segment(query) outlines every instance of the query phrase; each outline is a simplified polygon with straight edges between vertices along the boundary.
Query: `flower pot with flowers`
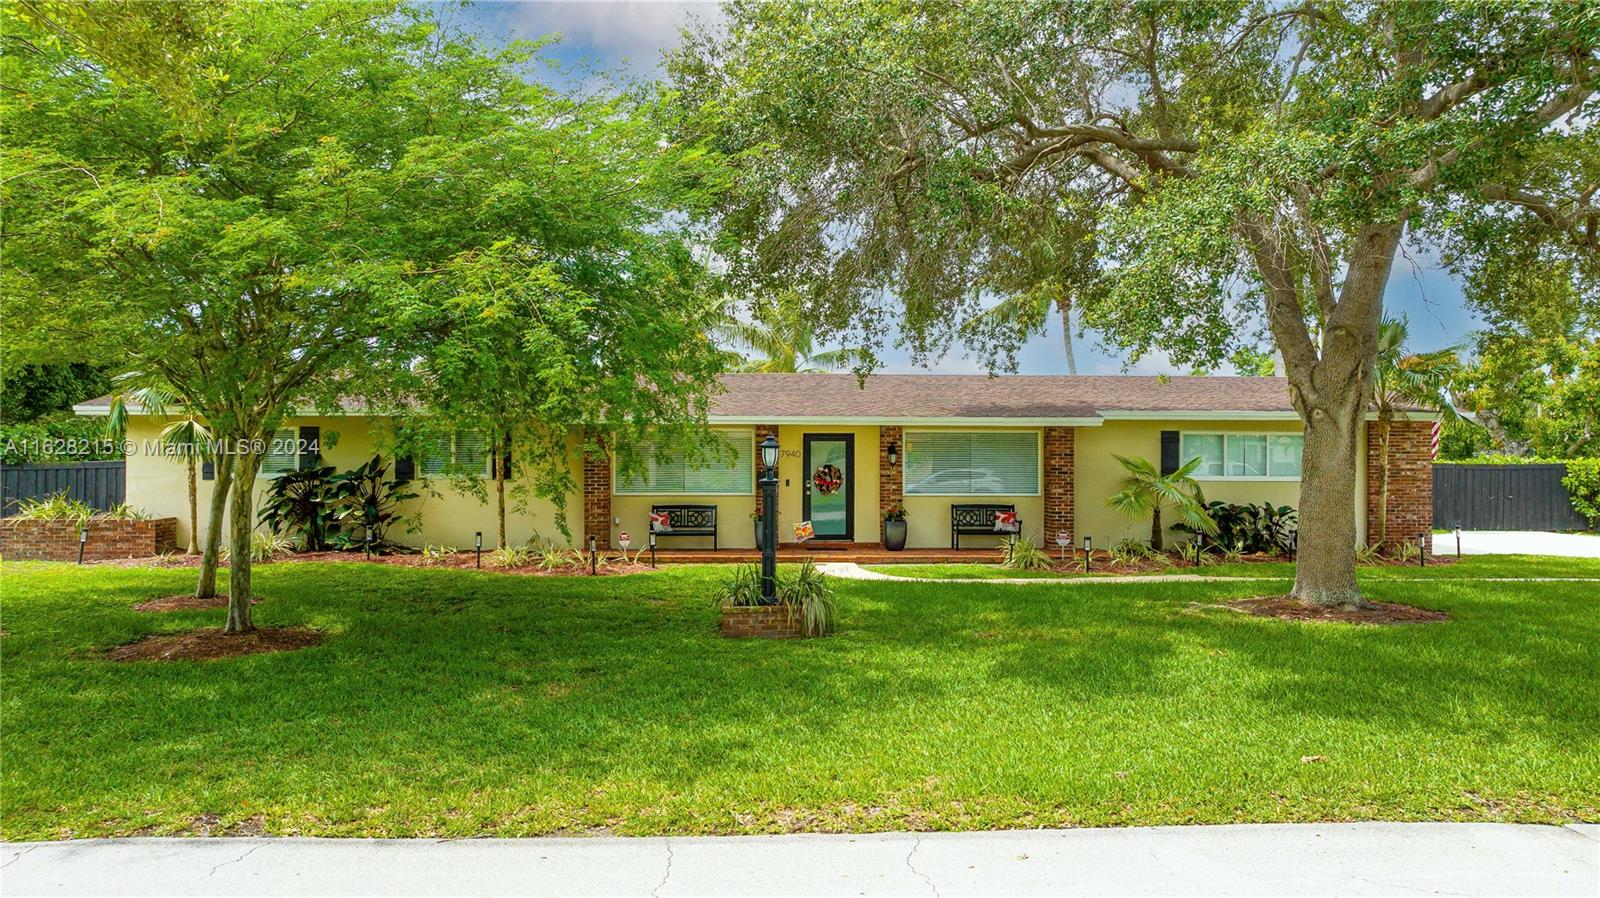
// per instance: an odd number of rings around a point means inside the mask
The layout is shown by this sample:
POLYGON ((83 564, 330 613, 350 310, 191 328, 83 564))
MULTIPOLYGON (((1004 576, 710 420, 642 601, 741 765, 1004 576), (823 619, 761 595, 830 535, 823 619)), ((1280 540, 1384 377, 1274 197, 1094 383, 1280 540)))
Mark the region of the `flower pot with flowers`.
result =
POLYGON ((886 510, 883 516, 884 526, 883 537, 885 549, 891 551, 902 551, 906 545, 907 529, 906 510, 902 504, 897 503, 886 510))

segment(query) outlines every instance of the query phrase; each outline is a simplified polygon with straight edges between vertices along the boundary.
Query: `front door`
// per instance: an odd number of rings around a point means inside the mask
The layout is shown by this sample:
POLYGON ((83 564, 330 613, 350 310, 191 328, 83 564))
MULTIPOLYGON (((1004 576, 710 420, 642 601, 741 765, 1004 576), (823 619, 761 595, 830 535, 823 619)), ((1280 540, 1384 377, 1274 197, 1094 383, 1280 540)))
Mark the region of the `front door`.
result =
POLYGON ((854 483, 852 462, 854 437, 850 434, 805 434, 803 440, 803 461, 807 479, 803 485, 803 517, 812 522, 816 540, 853 540, 853 507, 854 483))

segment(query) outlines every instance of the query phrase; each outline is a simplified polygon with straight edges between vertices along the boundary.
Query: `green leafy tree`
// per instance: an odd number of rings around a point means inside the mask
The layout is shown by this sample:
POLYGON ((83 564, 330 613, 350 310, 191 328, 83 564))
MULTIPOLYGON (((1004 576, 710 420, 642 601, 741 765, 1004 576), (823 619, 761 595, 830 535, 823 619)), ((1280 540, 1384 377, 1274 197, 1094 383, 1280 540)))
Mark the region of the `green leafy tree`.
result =
MULTIPOLYGON (((167 423, 157 435, 162 452, 183 459, 186 468, 189 530, 186 554, 198 554, 198 464, 203 460, 214 460, 213 436, 208 426, 192 411, 187 411, 167 423)), ((107 438, 118 443, 125 441, 131 405, 143 413, 162 417, 171 416, 175 399, 170 390, 151 385, 132 386, 140 377, 136 372, 119 379, 118 388, 112 392, 105 428, 107 438)), ((215 597, 215 579, 220 547, 221 524, 226 492, 217 489, 214 493, 201 574, 197 582, 196 598, 215 597)))
POLYGON ((1393 421, 1408 418, 1408 407, 1441 413, 1447 421, 1457 419, 1459 415, 1449 393, 1449 387, 1460 370, 1458 349, 1450 348, 1424 353, 1408 352, 1409 326, 1404 317, 1386 319, 1380 324, 1377 356, 1372 386, 1372 406, 1376 414, 1376 426, 1379 449, 1378 471, 1379 493, 1376 537, 1373 543, 1380 546, 1387 544, 1387 509, 1391 472, 1388 458, 1393 421))
MULTIPOLYGON (((425 346, 417 337, 477 259, 532 253, 521 217, 533 209, 559 217, 544 233, 575 228, 617 196, 595 194, 572 206, 540 206, 531 198, 548 182, 581 182, 585 172, 616 190, 632 187, 607 173, 614 158, 580 141, 565 155, 553 134, 573 119, 577 133, 629 115, 629 109, 584 108, 521 77, 537 48, 519 44, 496 54, 434 24, 428 11, 389 3, 213 5, 150 70, 124 64, 86 21, 53 20, 48 29, 7 6, 0 115, 8 139, 0 158, 0 200, 7 209, 0 285, 11 350, 26 358, 99 358, 158 382, 211 429, 219 446, 215 491, 226 492, 230 547, 228 633, 252 630, 250 550, 255 484, 269 436, 285 416, 359 397, 392 409, 425 346), (193 104, 172 102, 174 84, 193 94, 193 104)), ((158 3, 117 6, 118 15, 164 17, 171 11, 158 3)), ((638 341, 588 347, 606 359, 639 349, 638 341)), ((485 278, 516 275, 518 262, 482 268, 485 278)), ((688 376, 673 396, 707 388, 688 376)), ((610 365, 621 378, 645 362, 610 365)))
POLYGON ((1107 507, 1133 518, 1151 516, 1151 547, 1159 552, 1164 547, 1162 513, 1163 507, 1172 507, 1179 523, 1196 532, 1215 535, 1218 527, 1206 509, 1202 491, 1192 475, 1203 459, 1193 458, 1171 473, 1163 476, 1149 460, 1115 455, 1128 474, 1118 491, 1106 500, 1107 507))
POLYGON ((1580 235, 1592 220, 1579 180, 1549 177, 1530 163, 1593 117, 1600 36, 1593 4, 1312 3, 1212 2, 1169 4, 1052 0, 1018 3, 739 3, 726 4, 726 31, 692 35, 669 60, 681 99, 744 172, 722 211, 719 248, 736 276, 758 287, 793 285, 825 332, 854 331, 875 350, 887 329, 884 296, 895 296, 901 336, 915 359, 937 354, 982 307, 998 261, 1032 244, 1041 224, 1093 209, 1096 263, 1079 281, 1085 323, 1134 355, 1160 347, 1179 365, 1211 368, 1266 329, 1280 354, 1305 437, 1295 596, 1318 606, 1360 606, 1354 551, 1357 455, 1392 262, 1409 228, 1476 238, 1459 227, 1469 209, 1528 220, 1528 227, 1580 235), (1548 198, 1569 191, 1558 215, 1544 217, 1524 191, 1548 198))

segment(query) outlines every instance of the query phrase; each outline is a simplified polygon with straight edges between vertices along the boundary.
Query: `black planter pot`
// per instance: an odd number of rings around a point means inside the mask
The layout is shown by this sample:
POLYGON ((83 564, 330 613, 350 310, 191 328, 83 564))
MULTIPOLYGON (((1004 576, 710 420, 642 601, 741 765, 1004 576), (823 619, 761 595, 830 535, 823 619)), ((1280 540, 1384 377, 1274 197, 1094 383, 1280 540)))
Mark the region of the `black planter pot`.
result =
POLYGON ((884 546, 887 551, 900 551, 905 548, 907 533, 907 521, 884 521, 884 546))

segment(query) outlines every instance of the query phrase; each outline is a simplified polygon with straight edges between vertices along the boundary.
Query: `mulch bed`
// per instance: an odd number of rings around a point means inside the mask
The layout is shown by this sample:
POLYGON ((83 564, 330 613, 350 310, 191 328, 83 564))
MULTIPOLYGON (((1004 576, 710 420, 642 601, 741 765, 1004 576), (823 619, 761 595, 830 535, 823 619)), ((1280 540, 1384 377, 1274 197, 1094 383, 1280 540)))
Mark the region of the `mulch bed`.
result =
MULTIPOLYGON (((133 605, 133 610, 141 612, 165 612, 226 609, 228 602, 228 595, 220 595, 209 598, 197 598, 191 594, 177 594, 153 599, 133 605)), ((250 604, 255 605, 261 601, 259 597, 253 597, 250 604)))
POLYGON ((319 644, 326 638, 321 631, 302 627, 259 628, 249 634, 227 635, 219 628, 204 628, 176 634, 152 635, 133 643, 113 647, 107 650, 105 656, 108 660, 125 662, 140 661, 214 660, 254 654, 296 650, 319 644))
POLYGON ((1397 603, 1372 602, 1370 608, 1360 610, 1319 608, 1305 604, 1291 596, 1285 595, 1247 599, 1226 603, 1225 607, 1256 616, 1273 617, 1286 620, 1386 625, 1442 622, 1449 619, 1449 614, 1397 603))

